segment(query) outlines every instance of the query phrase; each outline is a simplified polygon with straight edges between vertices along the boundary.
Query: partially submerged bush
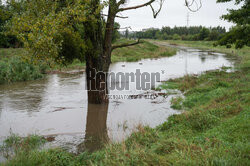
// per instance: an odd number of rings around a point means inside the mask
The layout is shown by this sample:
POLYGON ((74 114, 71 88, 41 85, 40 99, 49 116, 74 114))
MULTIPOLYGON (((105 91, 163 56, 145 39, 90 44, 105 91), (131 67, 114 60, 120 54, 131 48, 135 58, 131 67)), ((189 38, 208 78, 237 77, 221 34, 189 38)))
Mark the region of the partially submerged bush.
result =
POLYGON ((2 61, 0 61, 0 84, 3 83, 9 83, 19 81, 35 80, 36 79, 42 78, 43 76, 42 72, 45 72, 42 70, 45 70, 44 67, 39 68, 39 66, 36 66, 27 62, 22 61, 21 59, 16 57, 12 57, 8 62, 2 61))

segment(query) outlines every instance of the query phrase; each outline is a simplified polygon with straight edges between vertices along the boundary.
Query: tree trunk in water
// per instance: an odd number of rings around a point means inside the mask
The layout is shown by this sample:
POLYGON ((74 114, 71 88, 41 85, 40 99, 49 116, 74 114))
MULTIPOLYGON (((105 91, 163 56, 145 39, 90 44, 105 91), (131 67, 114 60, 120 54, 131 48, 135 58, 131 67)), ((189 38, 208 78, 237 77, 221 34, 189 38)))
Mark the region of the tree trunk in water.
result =
POLYGON ((78 146, 78 152, 82 152, 85 150, 92 152, 101 148, 102 148, 105 143, 109 141, 107 127, 107 120, 108 108, 109 104, 108 103, 102 104, 92 104, 88 103, 87 119, 86 126, 85 134, 85 138, 84 142, 79 145, 78 146))
MULTIPOLYGON (((108 102, 106 95, 108 94, 107 83, 107 77, 106 73, 108 72, 111 61, 112 35, 114 26, 114 20, 115 16, 109 15, 106 26, 105 36, 103 39, 103 21, 100 13, 98 14, 94 14, 96 21, 88 21, 85 25, 85 32, 86 36, 85 39, 87 44, 86 59, 86 71, 87 79, 88 101, 91 103, 99 104, 103 103, 108 102)), ((94 13, 99 6, 101 1, 97 0, 92 2, 94 7, 92 13, 94 13)), ((112 13, 112 9, 110 8, 108 13, 112 13)))

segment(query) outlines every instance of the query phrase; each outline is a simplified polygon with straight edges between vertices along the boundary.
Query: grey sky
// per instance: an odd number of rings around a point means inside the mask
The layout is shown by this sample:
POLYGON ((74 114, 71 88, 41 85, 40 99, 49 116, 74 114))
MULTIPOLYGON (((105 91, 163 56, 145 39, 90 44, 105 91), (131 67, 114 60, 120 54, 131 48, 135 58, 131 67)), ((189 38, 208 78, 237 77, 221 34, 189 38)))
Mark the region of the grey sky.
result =
MULTIPOLYGON (((128 19, 121 19, 117 18, 116 21, 120 23, 121 27, 131 26, 132 30, 135 31, 151 27, 160 28, 163 26, 168 26, 172 27, 177 26, 186 26, 187 22, 187 15, 188 9, 184 5, 184 0, 165 0, 165 3, 160 14, 156 19, 153 18, 152 13, 150 7, 145 7, 140 9, 127 11, 120 14, 123 16, 128 16, 128 19)), ((228 30, 233 24, 229 23, 226 21, 220 19, 220 15, 227 13, 227 8, 233 8, 237 7, 232 2, 228 3, 216 4, 216 0, 202 0, 203 7, 199 11, 194 13, 189 11, 190 15, 190 21, 189 25, 192 26, 200 25, 208 27, 211 26, 225 26, 228 30)), ((129 0, 126 6, 131 6, 143 3, 148 1, 145 0, 129 0)), ((107 9, 103 11, 107 14, 107 9)))

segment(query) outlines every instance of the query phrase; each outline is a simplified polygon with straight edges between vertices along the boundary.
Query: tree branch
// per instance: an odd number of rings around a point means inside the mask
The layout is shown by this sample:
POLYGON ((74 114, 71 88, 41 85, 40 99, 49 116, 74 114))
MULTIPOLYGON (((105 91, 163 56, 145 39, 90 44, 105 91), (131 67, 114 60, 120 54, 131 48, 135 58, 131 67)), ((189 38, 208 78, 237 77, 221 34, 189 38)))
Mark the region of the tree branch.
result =
POLYGON ((141 43, 139 38, 138 41, 134 43, 129 43, 131 44, 127 43, 119 45, 112 46, 112 51, 115 49, 125 47, 127 47, 135 45, 142 43, 143 43, 142 41, 141 43))
POLYGON ((122 12, 122 11, 136 9, 144 7, 152 4, 155 0, 150 0, 149 2, 139 5, 130 7, 122 8, 118 9, 118 12, 122 12))
MULTIPOLYGON (((125 19, 129 17, 126 16, 118 16, 116 15, 115 17, 125 19)), ((108 18, 108 15, 106 14, 102 14, 102 16, 107 16, 108 18)))
POLYGON ((155 11, 151 3, 150 6, 153 13, 153 17, 156 18, 160 12, 162 8, 163 4, 165 0, 160 0, 160 9, 159 7, 158 11, 155 11))
POLYGON ((196 0, 192 0, 190 3, 188 0, 185 0, 185 5, 188 9, 189 10, 192 12, 197 12, 202 6, 202 2, 203 1, 199 0, 199 4, 196 0), (191 9, 191 7, 195 4, 196 5, 196 9, 191 9))
POLYGON ((132 30, 131 26, 127 26, 129 27, 118 28, 121 29, 128 29, 132 30))

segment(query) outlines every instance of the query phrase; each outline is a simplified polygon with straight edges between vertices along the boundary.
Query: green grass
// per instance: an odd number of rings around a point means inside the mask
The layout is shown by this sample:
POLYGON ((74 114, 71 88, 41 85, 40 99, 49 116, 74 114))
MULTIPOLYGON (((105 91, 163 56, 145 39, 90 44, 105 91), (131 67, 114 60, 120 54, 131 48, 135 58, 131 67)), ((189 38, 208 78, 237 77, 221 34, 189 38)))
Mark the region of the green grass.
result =
POLYGON ((36 135, 31 135, 27 137, 22 138, 22 137, 13 134, 10 136, 5 140, 4 139, 3 145, 0 146, 0 155, 2 155, 6 158, 9 159, 13 157, 13 155, 21 156, 22 155, 26 155, 32 151, 36 150, 47 141, 43 137, 36 135))
MULTIPOLYGON (((174 49, 169 47, 159 46, 151 43, 147 41, 143 41, 143 43, 136 45, 128 47, 120 48, 116 49, 112 52, 112 56, 111 58, 112 62, 118 62, 122 61, 133 62, 138 61, 142 59, 149 58, 156 58, 163 57, 172 56, 176 54, 176 49, 174 49)), ((124 39, 122 39, 118 41, 114 44, 116 45, 124 43, 132 43, 136 41, 131 41, 124 39)))
POLYGON ((180 89, 184 94, 186 98, 177 98, 172 99, 172 106, 178 109, 186 109, 184 113, 178 115, 174 115, 168 118, 165 123, 155 128, 138 126, 136 132, 123 142, 107 144, 103 149, 92 153, 88 152, 84 152, 78 155, 74 155, 60 149, 38 150, 36 149, 27 151, 24 153, 17 153, 15 157, 7 161, 4 165, 102 165, 220 165, 250 165, 250 117, 250 95, 249 91, 250 87, 250 76, 248 62, 244 59, 248 59, 250 55, 243 50, 237 50, 239 61, 237 61, 238 70, 230 73, 226 72, 225 69, 214 71, 208 71, 199 76, 191 75, 168 81, 161 86, 161 89, 180 89))
POLYGON ((75 59, 72 63, 65 66, 66 65, 59 65, 59 64, 55 66, 53 66, 55 67, 48 69, 53 71, 56 70, 66 71, 75 70, 80 70, 85 69, 86 65, 86 63, 84 62, 79 61, 81 60, 75 59))

